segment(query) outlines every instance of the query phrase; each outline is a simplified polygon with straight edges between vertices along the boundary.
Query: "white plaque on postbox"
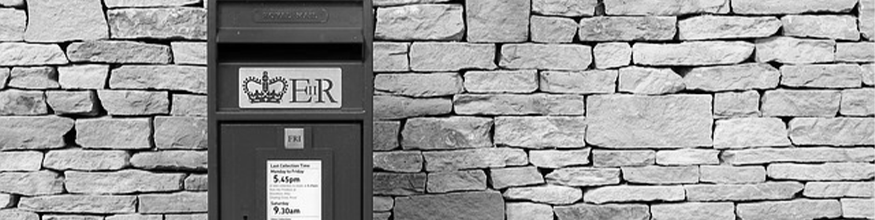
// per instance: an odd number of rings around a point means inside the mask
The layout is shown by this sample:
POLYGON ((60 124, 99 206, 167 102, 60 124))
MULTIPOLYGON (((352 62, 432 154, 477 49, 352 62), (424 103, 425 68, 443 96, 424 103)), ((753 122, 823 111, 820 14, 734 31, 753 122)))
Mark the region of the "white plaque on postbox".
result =
POLYGON ((266 68, 248 67, 239 69, 239 108, 340 108, 342 104, 342 70, 338 68, 266 68))

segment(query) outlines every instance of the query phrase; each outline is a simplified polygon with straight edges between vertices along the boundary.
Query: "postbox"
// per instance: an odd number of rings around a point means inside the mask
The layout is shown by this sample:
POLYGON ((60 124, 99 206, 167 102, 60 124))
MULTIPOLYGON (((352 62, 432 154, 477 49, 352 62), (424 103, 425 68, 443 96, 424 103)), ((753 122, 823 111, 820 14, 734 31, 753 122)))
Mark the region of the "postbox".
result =
POLYGON ((369 0, 209 0, 208 78, 209 162, 209 220, 371 220, 372 100, 373 91, 372 54, 373 13, 369 0))

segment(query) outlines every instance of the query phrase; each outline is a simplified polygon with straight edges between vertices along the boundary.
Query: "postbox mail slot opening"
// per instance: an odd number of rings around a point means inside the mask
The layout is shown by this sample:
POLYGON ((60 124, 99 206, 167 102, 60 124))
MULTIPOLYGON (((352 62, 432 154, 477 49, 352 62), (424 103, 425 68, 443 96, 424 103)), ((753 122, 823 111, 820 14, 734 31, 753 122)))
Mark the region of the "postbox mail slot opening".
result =
POLYGON ((310 62, 317 61, 362 61, 364 57, 362 44, 292 44, 270 44, 248 43, 225 43, 217 45, 219 53, 217 54, 218 62, 283 62, 306 61, 310 62))

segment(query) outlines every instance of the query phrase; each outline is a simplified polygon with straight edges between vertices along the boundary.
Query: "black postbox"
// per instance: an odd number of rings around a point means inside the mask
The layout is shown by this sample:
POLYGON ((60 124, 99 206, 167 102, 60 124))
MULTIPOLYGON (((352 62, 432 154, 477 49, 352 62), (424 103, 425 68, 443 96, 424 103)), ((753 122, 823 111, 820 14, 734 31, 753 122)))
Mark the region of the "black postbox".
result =
POLYGON ((209 67, 209 215, 209 220, 325 220, 372 219, 371 179, 372 99, 373 92, 372 53, 373 13, 370 0, 209 0, 209 41, 208 45, 209 67))

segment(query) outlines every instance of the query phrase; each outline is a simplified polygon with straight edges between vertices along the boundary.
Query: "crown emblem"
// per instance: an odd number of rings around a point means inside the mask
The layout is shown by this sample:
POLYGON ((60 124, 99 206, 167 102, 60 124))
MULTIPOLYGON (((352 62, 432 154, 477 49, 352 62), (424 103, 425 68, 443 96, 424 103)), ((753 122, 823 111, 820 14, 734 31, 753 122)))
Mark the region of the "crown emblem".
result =
POLYGON ((281 77, 270 78, 267 71, 264 71, 261 79, 251 76, 243 80, 242 87, 243 90, 247 95, 251 103, 280 103, 282 98, 287 91, 288 85, 287 80, 281 77), (249 87, 250 83, 260 85, 261 89, 254 91, 250 91, 249 87), (278 91, 274 89, 269 88, 274 85, 279 85, 282 84, 282 89, 278 91))

